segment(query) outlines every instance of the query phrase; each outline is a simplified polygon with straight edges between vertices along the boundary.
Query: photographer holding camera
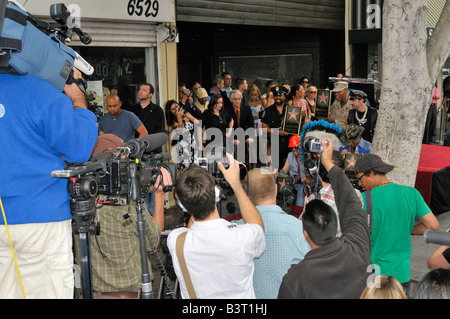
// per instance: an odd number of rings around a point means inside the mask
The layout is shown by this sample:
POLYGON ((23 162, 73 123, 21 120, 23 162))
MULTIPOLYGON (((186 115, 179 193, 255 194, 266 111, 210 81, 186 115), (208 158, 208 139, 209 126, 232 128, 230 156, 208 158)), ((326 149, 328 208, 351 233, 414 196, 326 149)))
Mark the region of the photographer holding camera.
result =
POLYGON ((359 299, 366 285, 366 281, 369 276, 367 269, 370 264, 370 233, 367 224, 367 215, 362 208, 361 202, 354 191, 353 187, 342 169, 335 165, 332 158, 333 150, 333 143, 331 139, 323 138, 322 142, 323 152, 321 158, 322 163, 328 172, 328 176, 334 191, 343 234, 341 238, 336 237, 337 227, 337 220, 335 212, 329 205, 318 199, 313 200, 306 205, 302 215, 303 229, 306 239, 310 245, 312 250, 307 253, 302 261, 296 265, 292 266, 284 277, 278 295, 278 299, 311 299, 346 298, 359 299))
MULTIPOLYGON (((0 298, 73 298, 74 279, 73 274, 73 265, 71 215, 69 204, 70 197, 67 191, 67 180, 53 178, 50 172, 66 167, 65 161, 74 163, 88 161, 97 138, 96 116, 88 110, 84 94, 76 84, 64 85, 64 94, 40 78, 28 75, 0 74, 0 147, 4 150, 14 150, 14 159, 3 155, 0 160, 0 195, 3 206, 4 214, 0 221, 0 298)), ((81 79, 81 73, 73 67, 74 79, 81 79)))
POLYGON ((240 181, 239 164, 231 155, 227 154, 229 168, 225 169, 221 161, 217 165, 235 193, 245 225, 236 225, 220 218, 216 203, 215 180, 209 172, 200 166, 192 165, 185 169, 180 175, 175 185, 175 192, 182 205, 192 216, 187 228, 182 227, 171 231, 168 237, 167 243, 173 262, 174 268, 180 284, 182 298, 239 299, 255 299, 255 294, 253 286, 254 260, 262 255, 266 247, 263 221, 261 216, 246 194, 240 181), (185 235, 185 242, 181 241, 185 235))

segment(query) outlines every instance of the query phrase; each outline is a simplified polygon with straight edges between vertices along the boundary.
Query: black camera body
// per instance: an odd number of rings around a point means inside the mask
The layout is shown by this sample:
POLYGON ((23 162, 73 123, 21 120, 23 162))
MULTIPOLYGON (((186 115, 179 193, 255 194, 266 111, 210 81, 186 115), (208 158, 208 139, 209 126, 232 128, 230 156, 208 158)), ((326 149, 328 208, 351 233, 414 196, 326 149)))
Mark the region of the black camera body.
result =
POLYGON ((229 167, 226 150, 222 147, 216 147, 206 152, 207 157, 203 158, 199 158, 196 160, 196 164, 204 168, 209 172, 216 178, 223 178, 223 175, 217 165, 218 163, 222 163, 225 169, 228 169, 229 167))
POLYGON ((311 136, 307 136, 309 137, 306 137, 303 143, 303 149, 308 153, 322 153, 323 151, 323 147, 321 144, 322 139, 315 137, 311 136))
MULTIPOLYGON (((62 170, 52 172, 52 177, 64 178, 68 178, 68 192, 73 201, 85 201, 98 195, 102 195, 102 203, 114 205, 127 205, 129 201, 144 198, 151 186, 155 186, 157 179, 161 174, 161 168, 165 168, 171 175, 173 183, 176 181, 176 170, 174 164, 164 163, 152 156, 130 157, 129 147, 120 147, 113 153, 100 153, 87 162, 66 167, 62 170)), ((170 192, 170 186, 163 189, 170 192)))

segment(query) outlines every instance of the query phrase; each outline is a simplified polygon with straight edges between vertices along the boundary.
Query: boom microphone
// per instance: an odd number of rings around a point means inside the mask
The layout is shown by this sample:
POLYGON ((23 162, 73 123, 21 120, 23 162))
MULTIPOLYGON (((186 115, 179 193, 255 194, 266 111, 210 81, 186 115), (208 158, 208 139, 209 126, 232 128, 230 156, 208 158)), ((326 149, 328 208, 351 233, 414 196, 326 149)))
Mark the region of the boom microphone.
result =
POLYGON ((428 229, 423 233, 424 242, 428 244, 429 243, 440 245, 450 246, 450 232, 440 231, 432 231, 428 229))

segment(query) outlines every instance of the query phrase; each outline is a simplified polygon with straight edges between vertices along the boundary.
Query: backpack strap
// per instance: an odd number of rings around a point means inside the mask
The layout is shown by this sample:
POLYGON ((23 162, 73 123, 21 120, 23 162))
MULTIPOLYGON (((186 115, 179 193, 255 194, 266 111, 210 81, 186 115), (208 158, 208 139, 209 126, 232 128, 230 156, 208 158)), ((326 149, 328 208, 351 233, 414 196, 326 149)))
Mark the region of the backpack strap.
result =
POLYGON ((368 224, 371 234, 372 228, 372 200, 371 193, 370 191, 366 191, 366 209, 368 216, 368 224))

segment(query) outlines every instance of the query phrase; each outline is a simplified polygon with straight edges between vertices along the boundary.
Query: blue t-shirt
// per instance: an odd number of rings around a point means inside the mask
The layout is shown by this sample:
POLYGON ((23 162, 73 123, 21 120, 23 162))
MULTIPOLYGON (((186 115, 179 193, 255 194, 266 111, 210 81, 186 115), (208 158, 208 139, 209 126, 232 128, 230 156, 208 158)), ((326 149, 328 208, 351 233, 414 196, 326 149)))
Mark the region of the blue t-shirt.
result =
MULTIPOLYGON (((274 205, 255 206, 260 213, 264 223, 264 230, 266 241, 266 249, 262 256, 255 260, 254 285, 255 294, 257 299, 276 299, 278 295, 279 290, 283 277, 288 271, 291 266, 302 261, 304 257, 311 249, 303 234, 303 225, 301 220, 284 212, 279 206, 274 205)), ((243 224, 244 220, 233 221, 238 224, 243 224)))
POLYGON ((130 140, 135 138, 135 133, 137 128, 143 124, 139 118, 133 113, 129 111, 122 110, 117 117, 113 117, 108 113, 101 117, 98 124, 98 130, 106 133, 110 133, 115 135, 121 138, 125 143, 130 140))
MULTIPOLYGON (((62 158, 71 163, 80 163, 89 160, 94 145, 98 137, 96 123, 96 117, 93 112, 83 109, 73 109, 72 103, 69 98, 46 82, 34 76, 18 76, 0 73, 0 149, 4 151, 0 159, 0 195, 8 224, 41 223, 63 221, 71 218, 69 203, 70 199, 67 189, 68 180, 64 178, 55 178, 51 176, 52 171, 64 169, 67 165, 62 158)), ((4 224, 4 219, 0 216, 0 224, 4 224)))

